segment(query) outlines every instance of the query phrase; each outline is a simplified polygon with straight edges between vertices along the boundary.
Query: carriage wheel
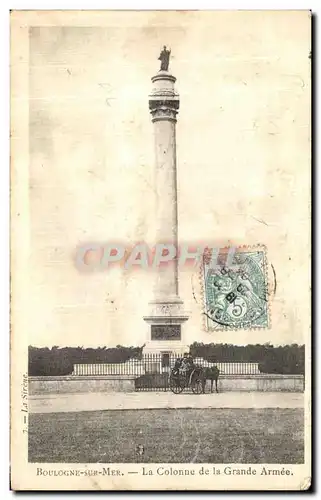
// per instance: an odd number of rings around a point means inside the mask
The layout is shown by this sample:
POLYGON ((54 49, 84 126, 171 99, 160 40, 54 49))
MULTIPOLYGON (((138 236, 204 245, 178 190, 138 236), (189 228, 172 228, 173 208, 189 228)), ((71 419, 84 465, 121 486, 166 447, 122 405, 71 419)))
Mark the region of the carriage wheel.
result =
POLYGON ((186 384, 184 379, 180 377, 170 377, 170 387, 171 391, 175 394, 180 394, 184 389, 186 384))
POLYGON ((195 394, 201 394, 203 392, 202 381, 201 379, 197 379, 191 384, 192 392, 195 394))

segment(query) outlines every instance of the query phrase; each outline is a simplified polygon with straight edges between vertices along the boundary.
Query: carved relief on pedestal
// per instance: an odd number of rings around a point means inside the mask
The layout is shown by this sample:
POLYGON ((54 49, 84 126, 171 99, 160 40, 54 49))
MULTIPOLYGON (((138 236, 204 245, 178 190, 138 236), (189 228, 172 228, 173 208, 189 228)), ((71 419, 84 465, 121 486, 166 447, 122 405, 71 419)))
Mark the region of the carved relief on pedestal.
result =
POLYGON ((169 316, 178 316, 182 314, 182 305, 183 304, 175 302, 177 303, 156 303, 151 305, 151 314, 158 316, 160 315, 169 316))
POLYGON ((170 325, 163 324, 161 325, 152 325, 151 328, 151 340, 154 341, 180 341, 181 339, 181 326, 180 324, 170 325))
POLYGON ((144 318, 144 320, 150 323, 155 323, 160 322, 166 324, 172 324, 176 323, 179 324, 186 321, 188 317, 184 311, 182 302, 174 302, 160 303, 154 302, 156 303, 150 303, 149 311, 149 315, 144 318))

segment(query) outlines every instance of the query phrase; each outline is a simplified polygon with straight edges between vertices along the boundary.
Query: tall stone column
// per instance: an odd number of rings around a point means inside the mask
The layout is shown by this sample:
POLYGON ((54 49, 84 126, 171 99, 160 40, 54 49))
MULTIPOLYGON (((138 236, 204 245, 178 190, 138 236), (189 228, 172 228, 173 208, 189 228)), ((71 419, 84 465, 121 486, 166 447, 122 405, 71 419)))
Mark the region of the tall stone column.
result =
MULTIPOLYGON (((161 70, 152 79, 154 86, 149 99, 149 106, 154 130, 155 152, 155 176, 156 208, 155 221, 156 243, 165 244, 173 244, 178 250, 178 243, 177 184, 176 151, 176 124, 179 105, 179 96, 174 87, 176 79, 168 70, 168 62, 165 70, 162 62, 161 70)), ((149 315, 143 318, 150 324, 149 337, 145 347, 145 351, 162 352, 180 352, 186 350, 182 335, 181 326, 188 318, 183 309, 183 303, 179 296, 178 275, 178 262, 176 258, 169 263, 161 264, 155 271, 154 299, 149 304, 149 315)), ((165 46, 160 58, 165 51, 169 54, 165 46)))

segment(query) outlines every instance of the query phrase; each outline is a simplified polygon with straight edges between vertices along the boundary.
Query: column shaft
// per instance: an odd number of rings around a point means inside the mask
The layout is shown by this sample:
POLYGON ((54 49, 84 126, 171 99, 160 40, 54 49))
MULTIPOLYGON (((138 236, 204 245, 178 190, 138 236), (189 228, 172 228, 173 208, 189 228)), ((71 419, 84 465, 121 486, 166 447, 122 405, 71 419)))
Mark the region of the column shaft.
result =
MULTIPOLYGON (((156 163, 155 170, 156 202, 156 243, 173 244, 177 250, 178 239, 177 232, 177 183, 176 160, 176 127, 175 120, 169 119, 154 120, 155 150, 155 159, 156 163)), ((177 258, 172 262, 160 266, 155 285, 155 298, 163 298, 167 296, 172 298, 178 296, 178 279, 177 258)))

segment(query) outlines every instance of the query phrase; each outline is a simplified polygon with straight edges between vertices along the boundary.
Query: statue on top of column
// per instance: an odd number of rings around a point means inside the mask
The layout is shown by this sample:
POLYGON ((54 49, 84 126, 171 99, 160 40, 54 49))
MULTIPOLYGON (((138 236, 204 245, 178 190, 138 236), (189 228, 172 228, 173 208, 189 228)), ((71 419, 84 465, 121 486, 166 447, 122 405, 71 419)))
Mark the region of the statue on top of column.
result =
POLYGON ((160 59, 161 63, 160 71, 168 71, 169 62, 171 50, 167 50, 166 46, 164 46, 162 51, 158 59, 159 61, 160 59))

